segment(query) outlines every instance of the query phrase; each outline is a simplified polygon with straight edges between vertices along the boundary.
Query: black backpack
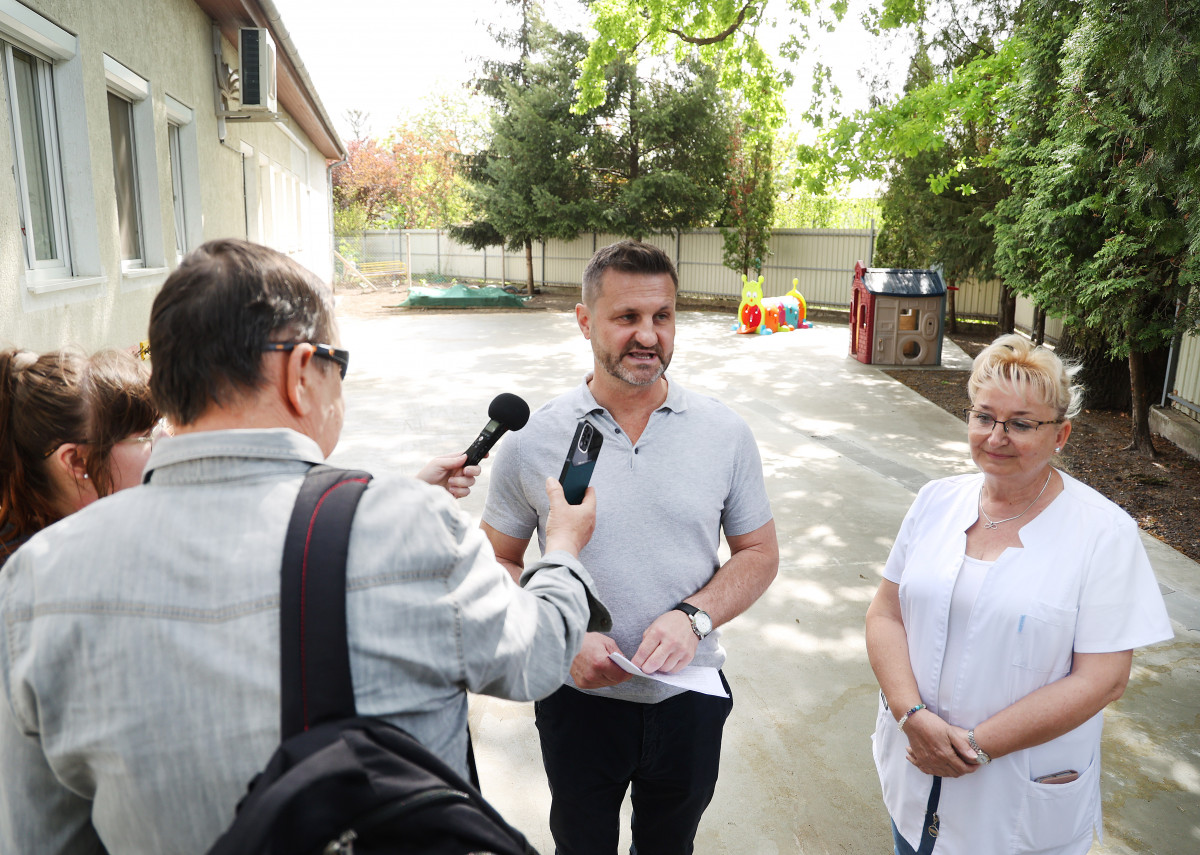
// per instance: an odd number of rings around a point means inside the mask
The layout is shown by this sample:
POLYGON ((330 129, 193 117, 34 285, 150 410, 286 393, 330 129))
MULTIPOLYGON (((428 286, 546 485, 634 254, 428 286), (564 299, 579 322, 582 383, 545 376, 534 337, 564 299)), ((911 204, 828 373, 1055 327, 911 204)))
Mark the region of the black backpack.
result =
POLYGON ((252 781, 232 824, 207 855, 369 855, 373 853, 439 855, 494 853, 498 855, 538 855, 521 834, 506 823, 472 786, 409 734, 381 720, 356 715, 346 631, 345 568, 351 521, 370 474, 316 466, 307 475, 290 522, 284 551, 281 588, 281 632, 282 742, 264 769, 252 781))

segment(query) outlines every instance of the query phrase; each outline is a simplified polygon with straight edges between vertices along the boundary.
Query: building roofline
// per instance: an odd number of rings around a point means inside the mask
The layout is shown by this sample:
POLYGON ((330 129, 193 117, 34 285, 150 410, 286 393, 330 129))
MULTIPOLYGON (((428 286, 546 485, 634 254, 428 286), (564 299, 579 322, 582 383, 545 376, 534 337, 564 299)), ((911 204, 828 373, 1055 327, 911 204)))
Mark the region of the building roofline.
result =
POLYGON ((248 26, 268 28, 277 47, 277 92, 280 105, 299 126, 328 161, 341 161, 347 157, 347 151, 321 101, 293 40, 272 0, 194 0, 197 6, 216 23, 225 39, 237 46, 237 28, 248 26))

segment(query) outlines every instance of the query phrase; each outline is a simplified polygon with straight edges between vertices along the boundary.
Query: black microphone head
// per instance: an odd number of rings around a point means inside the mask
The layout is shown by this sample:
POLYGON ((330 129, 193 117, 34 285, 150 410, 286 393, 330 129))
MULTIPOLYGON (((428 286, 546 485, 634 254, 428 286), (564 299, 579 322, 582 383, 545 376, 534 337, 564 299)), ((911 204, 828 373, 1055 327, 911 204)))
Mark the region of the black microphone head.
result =
POLYGON ((528 421, 530 414, 529 406, 524 400, 515 394, 507 393, 501 393, 493 399, 489 406, 488 415, 491 420, 497 422, 507 430, 516 431, 524 427, 528 421))

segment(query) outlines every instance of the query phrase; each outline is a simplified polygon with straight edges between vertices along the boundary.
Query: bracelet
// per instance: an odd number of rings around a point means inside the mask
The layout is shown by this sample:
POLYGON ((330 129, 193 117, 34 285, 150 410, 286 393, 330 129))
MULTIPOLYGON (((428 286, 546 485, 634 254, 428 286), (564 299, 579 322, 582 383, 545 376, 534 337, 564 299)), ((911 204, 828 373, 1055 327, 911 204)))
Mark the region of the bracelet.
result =
POLYGON ((903 729, 909 717, 919 711, 927 708, 925 704, 920 703, 907 711, 898 721, 897 725, 899 730, 903 731, 903 729))

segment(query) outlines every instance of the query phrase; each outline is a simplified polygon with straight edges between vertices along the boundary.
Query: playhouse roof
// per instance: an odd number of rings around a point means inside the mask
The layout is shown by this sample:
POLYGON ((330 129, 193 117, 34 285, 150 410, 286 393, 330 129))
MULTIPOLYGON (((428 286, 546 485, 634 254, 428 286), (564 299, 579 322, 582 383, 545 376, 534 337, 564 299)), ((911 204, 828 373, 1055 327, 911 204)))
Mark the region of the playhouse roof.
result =
POLYGON ((863 274, 863 283, 868 291, 875 294, 896 295, 913 297, 926 296, 940 296, 946 293, 944 282, 936 270, 867 268, 863 274))

